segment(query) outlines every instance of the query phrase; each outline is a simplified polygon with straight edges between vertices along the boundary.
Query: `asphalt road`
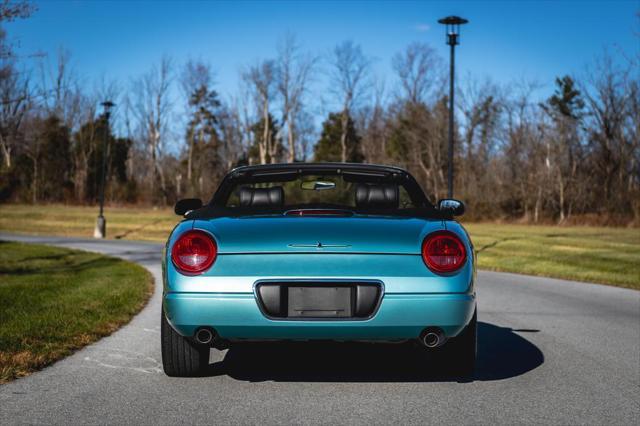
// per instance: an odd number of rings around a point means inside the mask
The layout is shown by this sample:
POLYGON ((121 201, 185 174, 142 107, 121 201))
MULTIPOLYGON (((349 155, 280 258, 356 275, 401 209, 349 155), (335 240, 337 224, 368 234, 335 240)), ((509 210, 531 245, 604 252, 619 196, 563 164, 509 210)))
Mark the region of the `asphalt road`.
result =
MULTIPOLYGON (((31 376, 0 386, 0 424, 28 423, 83 424, 252 423, 368 423, 385 424, 428 423, 471 423, 640 424, 640 292, 597 285, 503 273, 479 272, 479 362, 475 379, 463 383, 439 373, 437 368, 402 345, 340 344, 247 345, 222 352, 212 350, 209 376, 189 379, 169 378, 162 373, 160 354, 160 285, 148 305, 132 322, 116 333, 31 376)), ((160 284, 160 245, 122 241, 101 241, 47 237, 1 237, 96 251, 135 261, 148 268, 160 284)))

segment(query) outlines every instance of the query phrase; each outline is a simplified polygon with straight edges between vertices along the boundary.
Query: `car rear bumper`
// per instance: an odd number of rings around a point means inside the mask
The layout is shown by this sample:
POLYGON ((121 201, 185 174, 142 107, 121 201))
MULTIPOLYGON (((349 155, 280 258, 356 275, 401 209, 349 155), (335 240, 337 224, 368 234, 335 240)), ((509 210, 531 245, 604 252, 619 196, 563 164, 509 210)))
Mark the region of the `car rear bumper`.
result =
POLYGON ((447 337, 454 337, 467 325, 473 314, 476 305, 475 294, 461 293, 427 294, 406 294, 400 293, 384 294, 378 310, 370 319, 341 319, 325 320, 303 319, 290 320, 286 319, 270 319, 262 312, 253 293, 203 293, 169 292, 164 295, 163 308, 170 323, 181 335, 192 336, 199 327, 213 327, 221 338, 232 340, 261 340, 320 339, 343 340, 400 340, 417 338, 426 327, 440 327, 447 337))

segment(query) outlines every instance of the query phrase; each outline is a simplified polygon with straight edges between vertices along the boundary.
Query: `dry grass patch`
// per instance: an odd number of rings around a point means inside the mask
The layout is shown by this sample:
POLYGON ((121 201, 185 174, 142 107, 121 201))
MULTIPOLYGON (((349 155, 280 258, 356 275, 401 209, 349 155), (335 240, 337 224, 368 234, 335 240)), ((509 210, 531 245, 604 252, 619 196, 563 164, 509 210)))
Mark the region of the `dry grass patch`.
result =
MULTIPOLYGON (((98 211, 97 207, 53 205, 0 205, 0 231, 45 235, 85 237, 92 237, 98 211)), ((108 207, 104 210, 107 221, 107 237, 111 239, 118 239, 160 241, 166 240, 167 236, 180 219, 170 208, 158 209, 130 207, 108 207)))

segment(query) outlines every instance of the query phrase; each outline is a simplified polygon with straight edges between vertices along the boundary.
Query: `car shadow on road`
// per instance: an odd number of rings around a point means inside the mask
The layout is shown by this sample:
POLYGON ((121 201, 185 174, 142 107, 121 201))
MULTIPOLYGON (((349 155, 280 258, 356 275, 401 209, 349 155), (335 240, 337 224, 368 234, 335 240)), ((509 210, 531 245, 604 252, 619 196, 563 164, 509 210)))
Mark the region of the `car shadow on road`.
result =
POLYGON ((535 330, 514 330, 488 323, 478 322, 478 353, 476 373, 472 378, 460 379, 446 370, 446 363, 434 356, 427 355, 422 349, 413 344, 385 344, 317 342, 265 343, 252 343, 238 344, 229 349, 223 359, 210 365, 207 376, 227 375, 235 379, 253 382, 269 381, 296 382, 387 382, 488 381, 506 379, 524 374, 540 366, 545 361, 541 349, 519 334, 539 331, 535 330))

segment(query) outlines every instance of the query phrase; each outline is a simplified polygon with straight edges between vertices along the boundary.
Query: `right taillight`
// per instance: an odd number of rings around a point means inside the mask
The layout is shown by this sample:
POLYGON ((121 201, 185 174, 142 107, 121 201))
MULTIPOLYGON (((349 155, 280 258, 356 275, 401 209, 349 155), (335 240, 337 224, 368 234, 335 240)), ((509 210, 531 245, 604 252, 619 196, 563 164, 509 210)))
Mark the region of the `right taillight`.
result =
POLYGON ((422 247, 422 256, 427 267, 435 272, 442 273, 454 272, 460 268, 464 263, 466 259, 466 250, 464 245, 457 235, 449 231, 438 231, 428 235, 423 242, 422 247))

